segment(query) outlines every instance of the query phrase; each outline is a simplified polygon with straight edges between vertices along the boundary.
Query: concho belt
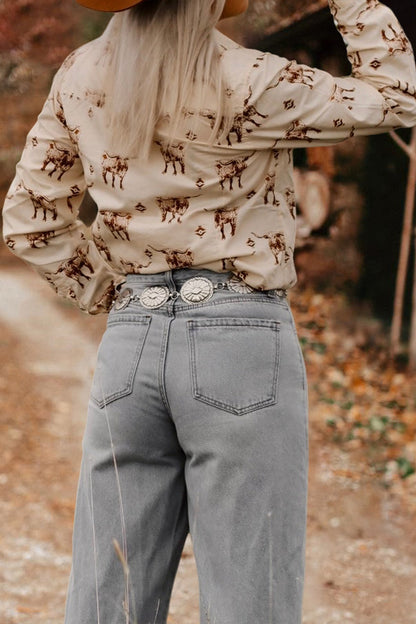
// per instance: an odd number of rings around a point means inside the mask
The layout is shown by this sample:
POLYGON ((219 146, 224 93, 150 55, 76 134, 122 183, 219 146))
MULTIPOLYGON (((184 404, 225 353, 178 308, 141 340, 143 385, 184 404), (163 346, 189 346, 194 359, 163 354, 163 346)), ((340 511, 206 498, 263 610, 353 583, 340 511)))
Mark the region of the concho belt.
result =
POLYGON ((196 276, 188 279, 183 284, 179 292, 171 292, 167 286, 154 286, 146 287, 140 295, 133 295, 133 290, 127 287, 122 290, 115 301, 114 306, 114 310, 121 310, 127 307, 131 301, 139 301, 142 306, 147 309, 154 310, 161 307, 170 300, 175 301, 179 296, 184 303, 192 304, 198 304, 209 300, 213 295, 215 291, 228 290, 236 293, 245 294, 263 292, 267 294, 286 297, 287 291, 280 289, 261 291, 255 289, 244 282, 236 276, 232 277, 225 282, 214 283, 209 278, 196 276))

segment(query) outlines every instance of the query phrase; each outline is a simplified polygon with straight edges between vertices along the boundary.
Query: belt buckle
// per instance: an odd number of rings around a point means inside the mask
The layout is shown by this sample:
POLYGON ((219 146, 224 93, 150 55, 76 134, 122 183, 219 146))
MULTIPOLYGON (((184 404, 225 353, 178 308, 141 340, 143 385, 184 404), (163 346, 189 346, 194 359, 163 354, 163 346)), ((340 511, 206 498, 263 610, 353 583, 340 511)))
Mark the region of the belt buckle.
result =
POLYGON ((133 292, 131 288, 124 288, 119 294, 116 300, 115 301, 113 306, 116 311, 118 311, 122 310, 128 306, 132 298, 133 292))
POLYGON ((141 304, 144 308, 149 309, 157 309, 164 305, 168 301, 170 296, 170 292, 167 286, 152 286, 144 289, 139 298, 141 304))
POLYGON ((212 296, 214 291, 213 283, 208 279, 204 277, 194 277, 185 281, 180 290, 180 297, 184 302, 194 304, 209 300, 212 296))

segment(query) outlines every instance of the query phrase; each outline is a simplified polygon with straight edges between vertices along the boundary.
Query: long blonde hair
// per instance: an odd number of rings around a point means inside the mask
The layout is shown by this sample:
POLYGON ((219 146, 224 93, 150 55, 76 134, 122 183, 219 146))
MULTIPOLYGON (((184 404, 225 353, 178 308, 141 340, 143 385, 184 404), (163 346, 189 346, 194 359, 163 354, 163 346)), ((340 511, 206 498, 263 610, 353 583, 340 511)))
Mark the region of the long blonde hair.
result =
POLYGON ((220 51, 215 39, 214 29, 223 11, 225 0, 145 0, 133 8, 115 15, 111 21, 108 32, 111 43, 111 60, 109 65, 107 118, 114 142, 114 146, 144 161, 148 158, 157 123, 163 117, 169 119, 169 135, 172 142, 188 104, 191 100, 197 103, 196 109, 202 109, 208 89, 214 92, 216 99, 214 121, 210 140, 225 136, 232 122, 232 106, 227 95, 220 64, 220 51))

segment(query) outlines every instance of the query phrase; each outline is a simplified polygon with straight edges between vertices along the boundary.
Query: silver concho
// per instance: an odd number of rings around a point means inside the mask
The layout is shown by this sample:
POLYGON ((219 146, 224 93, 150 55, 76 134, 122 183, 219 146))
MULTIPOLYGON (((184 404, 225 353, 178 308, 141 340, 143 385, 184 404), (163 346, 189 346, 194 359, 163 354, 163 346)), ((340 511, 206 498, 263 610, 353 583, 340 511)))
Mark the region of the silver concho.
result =
POLYGON ((239 278, 236 276, 232 276, 228 281, 228 287, 231 291, 242 294, 246 294, 254 292, 255 289, 250 286, 244 282, 239 278))
POLYGON ((195 277, 186 281, 183 285, 180 291, 180 298, 187 303, 199 303, 207 300, 211 298, 213 294, 213 285, 211 281, 203 277, 195 277))
POLYGON ((133 292, 131 288, 124 288, 120 293, 115 301, 114 305, 114 309, 118 311, 122 310, 128 306, 132 298, 133 292))
POLYGON ((154 286, 152 287, 148 287, 144 289, 140 296, 140 302, 142 306, 148 309, 155 309, 159 308, 167 302, 170 296, 169 289, 165 286, 154 286))

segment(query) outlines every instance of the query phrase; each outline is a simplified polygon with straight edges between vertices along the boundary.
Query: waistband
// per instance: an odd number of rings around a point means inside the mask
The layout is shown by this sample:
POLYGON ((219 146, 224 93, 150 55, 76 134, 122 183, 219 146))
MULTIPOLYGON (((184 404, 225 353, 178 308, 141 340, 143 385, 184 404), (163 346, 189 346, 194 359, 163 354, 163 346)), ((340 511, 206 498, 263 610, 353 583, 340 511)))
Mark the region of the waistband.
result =
POLYGON ((119 293, 113 304, 115 310, 121 310, 127 307, 131 301, 137 301, 145 308, 154 310, 162 307, 170 301, 181 300, 183 303, 193 305, 208 301, 216 292, 227 291, 233 294, 251 295, 256 293, 268 297, 286 297, 286 290, 274 290, 262 291, 252 288, 237 276, 229 272, 220 273, 211 271, 207 269, 178 269, 156 274, 127 274, 125 283, 119 287, 119 293))

